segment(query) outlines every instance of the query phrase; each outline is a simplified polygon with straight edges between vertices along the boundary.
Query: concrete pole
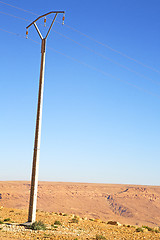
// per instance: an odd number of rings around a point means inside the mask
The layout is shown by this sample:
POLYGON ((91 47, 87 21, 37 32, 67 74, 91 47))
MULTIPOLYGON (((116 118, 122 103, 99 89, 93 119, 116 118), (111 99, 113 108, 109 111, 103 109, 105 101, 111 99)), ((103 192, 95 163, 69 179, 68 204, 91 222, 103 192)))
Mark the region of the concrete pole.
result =
POLYGON ((43 96, 44 83, 44 79, 45 59, 45 55, 46 39, 42 39, 41 48, 41 65, 40 70, 39 89, 38 101, 37 112, 36 127, 35 134, 34 151, 33 156, 32 175, 31 181, 30 200, 29 207, 28 222, 32 223, 35 222, 36 218, 36 211, 37 199, 38 179, 39 160, 40 150, 41 129, 42 117, 43 96))
POLYGON ((63 13, 63 20, 62 24, 64 24, 64 16, 65 12, 63 11, 52 11, 40 16, 27 26, 26 37, 28 36, 28 28, 33 25, 35 25, 34 26, 42 41, 41 46, 41 63, 40 72, 39 87, 38 102, 37 111, 36 128, 35 133, 34 152, 33 156, 32 175, 31 181, 30 200, 29 205, 28 222, 24 225, 29 225, 36 221, 36 210, 37 200, 38 180, 39 161, 40 149, 41 130, 42 116, 43 95, 44 83, 44 76, 45 62, 45 58, 46 40, 52 27, 54 23, 58 13, 63 13), (37 25, 36 24, 37 21, 43 17, 45 17, 50 14, 55 14, 55 15, 44 39, 37 25))

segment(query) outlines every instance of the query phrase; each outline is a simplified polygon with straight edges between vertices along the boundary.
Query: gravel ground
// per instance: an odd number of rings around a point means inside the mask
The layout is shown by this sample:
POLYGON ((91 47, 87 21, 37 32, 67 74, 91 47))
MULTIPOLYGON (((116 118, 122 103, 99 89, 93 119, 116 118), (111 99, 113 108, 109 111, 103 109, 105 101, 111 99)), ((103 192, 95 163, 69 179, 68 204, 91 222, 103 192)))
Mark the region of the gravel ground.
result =
POLYGON ((137 239, 144 239, 153 240, 160 239, 160 233, 158 232, 159 228, 152 228, 151 232, 144 228, 139 228, 144 232, 137 232, 138 226, 126 226, 121 224, 115 225, 108 224, 108 222, 104 222, 99 219, 93 219, 81 218, 77 216, 76 220, 77 222, 73 223, 74 215, 69 215, 62 213, 50 213, 41 211, 37 211, 37 221, 41 220, 46 224, 47 230, 35 230, 27 229, 23 226, 19 225, 27 221, 27 210, 23 209, 22 210, 18 209, 4 208, 0 208, 0 239, 17 239, 24 240, 28 239, 32 240, 37 239, 67 239, 71 240, 88 239, 105 239, 110 240, 115 239, 120 240, 124 239, 128 240, 137 239), (55 221, 59 221, 62 225, 54 225, 55 221))

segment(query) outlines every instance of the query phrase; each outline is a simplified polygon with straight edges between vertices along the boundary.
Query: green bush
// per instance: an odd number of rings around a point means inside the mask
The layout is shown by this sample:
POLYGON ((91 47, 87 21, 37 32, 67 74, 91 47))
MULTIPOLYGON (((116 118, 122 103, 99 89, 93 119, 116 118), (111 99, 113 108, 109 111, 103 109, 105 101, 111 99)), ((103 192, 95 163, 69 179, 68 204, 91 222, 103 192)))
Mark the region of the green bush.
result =
POLYGON ((78 216, 74 216, 74 219, 73 217, 71 222, 74 223, 78 223, 79 221, 77 217, 78 216))
POLYGON ((4 218, 4 222, 6 222, 10 221, 10 218, 6 218, 5 220, 4 218))
POLYGON ((96 235, 96 240, 102 239, 105 240, 106 238, 104 236, 100 235, 96 235))
POLYGON ((62 225, 61 222, 56 220, 54 223, 54 225, 62 225))
POLYGON ((136 232, 143 232, 143 229, 139 227, 140 228, 136 228, 136 232))
POLYGON ((153 229, 147 226, 144 226, 143 224, 142 228, 145 228, 149 230, 147 231, 153 231, 153 229))
POLYGON ((49 238, 49 240, 51 235, 49 234, 44 233, 43 239, 44 238, 49 238))
POLYGON ((52 230, 55 230, 58 228, 58 225, 51 224, 52 230), (53 228, 54 228, 55 229, 53 229, 53 228))
POLYGON ((46 230, 46 226, 42 221, 38 221, 37 223, 37 221, 33 223, 32 224, 29 228, 33 230, 46 230))
POLYGON ((0 224, 3 224, 3 221, 0 220, 0 224))

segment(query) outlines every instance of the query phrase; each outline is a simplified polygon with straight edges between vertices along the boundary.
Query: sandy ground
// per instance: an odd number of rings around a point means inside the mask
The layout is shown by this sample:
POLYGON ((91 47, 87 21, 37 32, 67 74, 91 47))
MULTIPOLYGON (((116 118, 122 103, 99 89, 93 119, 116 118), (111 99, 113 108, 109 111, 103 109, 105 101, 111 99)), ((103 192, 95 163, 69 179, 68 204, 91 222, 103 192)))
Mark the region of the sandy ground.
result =
POLYGON ((73 219, 75 219, 74 215, 66 215, 68 214, 50 212, 50 213, 38 210, 37 213, 37 221, 42 220, 46 225, 48 230, 38 230, 38 231, 27 229, 23 226, 19 226, 19 223, 24 223, 27 218, 27 210, 22 209, 4 208, 0 208, 0 240, 9 240, 13 239, 20 240, 51 239, 57 239, 80 240, 93 239, 97 240, 102 239, 110 240, 115 239, 120 240, 133 240, 131 239, 140 240, 138 239, 152 240, 152 239, 156 240, 160 239, 159 228, 153 229, 149 231, 145 228, 141 228, 142 232, 137 232, 137 226, 121 225, 112 225, 98 219, 92 219, 82 218, 78 216, 76 218, 78 221, 73 223, 73 219), (54 221, 59 221, 61 224, 56 225, 54 221))

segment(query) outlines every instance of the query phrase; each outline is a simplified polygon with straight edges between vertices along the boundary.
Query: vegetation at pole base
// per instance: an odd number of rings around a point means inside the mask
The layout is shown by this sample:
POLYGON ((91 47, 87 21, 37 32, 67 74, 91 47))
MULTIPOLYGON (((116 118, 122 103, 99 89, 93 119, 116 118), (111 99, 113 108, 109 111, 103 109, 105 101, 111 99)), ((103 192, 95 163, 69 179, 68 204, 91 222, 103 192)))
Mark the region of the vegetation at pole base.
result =
POLYGON ((0 220, 0 224, 3 224, 3 221, 0 220))
POLYGON ((143 229, 139 227, 140 228, 136 228, 136 232, 143 232, 143 229))
POLYGON ((4 222, 7 222, 11 220, 10 218, 6 218, 5 220, 4 218, 4 222))
POLYGON ((107 239, 103 236, 101 235, 96 235, 96 240, 102 239, 105 240, 107 239))
POLYGON ((33 230, 46 230, 46 226, 41 220, 37 222, 36 220, 33 224, 32 222, 32 224, 29 228, 33 230))
POLYGON ((72 218, 71 223, 78 223, 78 221, 77 217, 73 217, 75 218, 72 218))
POLYGON ((56 220, 54 223, 54 225, 62 225, 61 222, 56 220))
POLYGON ((79 221, 77 217, 78 216, 74 216, 74 218, 72 218, 71 223, 78 223, 79 221))
POLYGON ((64 216, 69 216, 66 214, 66 213, 62 215, 64 216))
POLYGON ((58 229, 58 225, 51 224, 51 227, 56 229, 57 227, 58 229))
POLYGON ((153 231, 153 229, 151 227, 145 226, 143 224, 142 228, 144 228, 148 230, 149 231, 153 231))
POLYGON ((43 239, 48 238, 50 239, 50 236, 52 235, 44 233, 43 239))

